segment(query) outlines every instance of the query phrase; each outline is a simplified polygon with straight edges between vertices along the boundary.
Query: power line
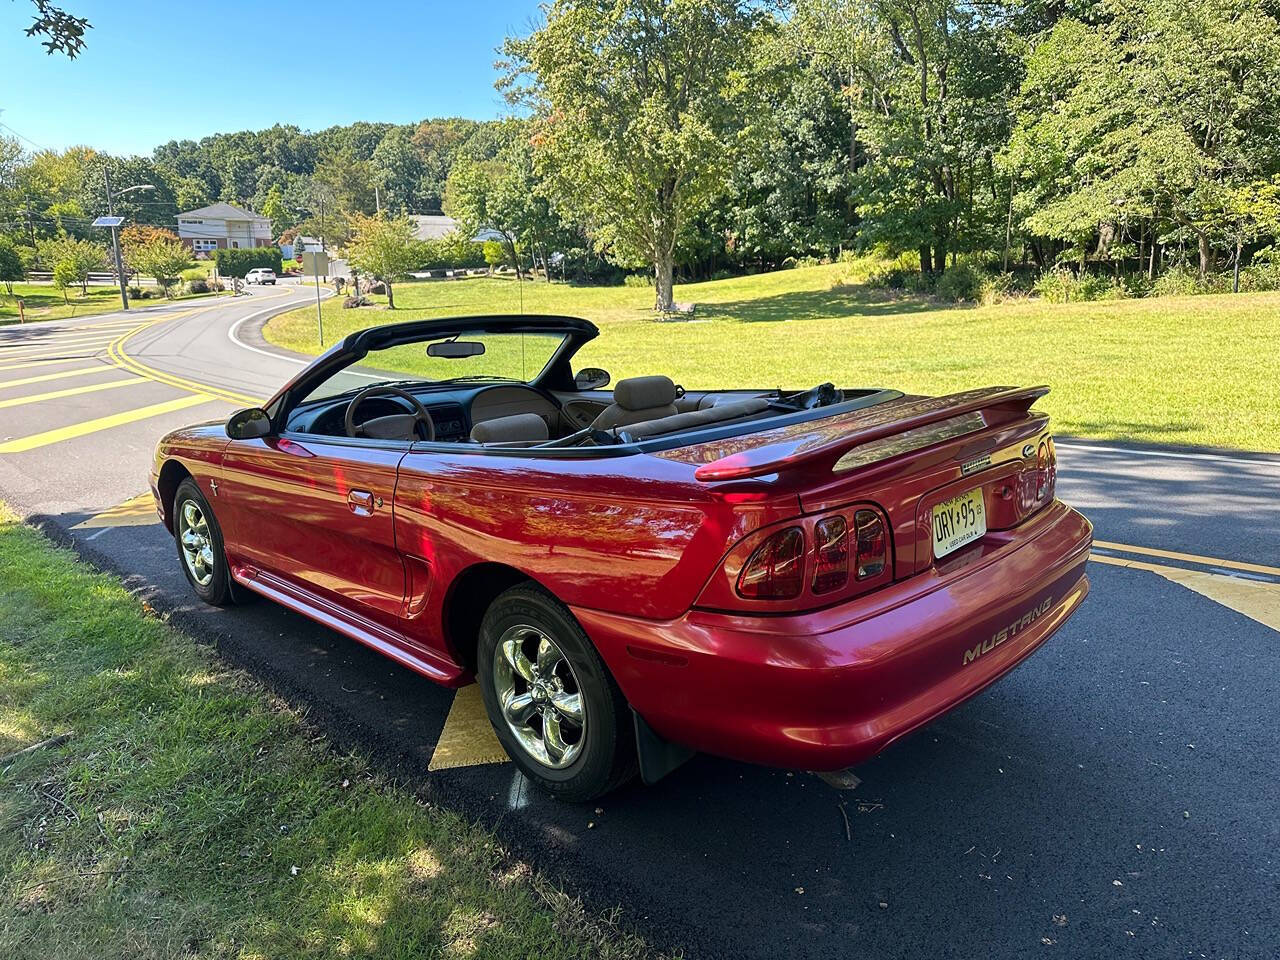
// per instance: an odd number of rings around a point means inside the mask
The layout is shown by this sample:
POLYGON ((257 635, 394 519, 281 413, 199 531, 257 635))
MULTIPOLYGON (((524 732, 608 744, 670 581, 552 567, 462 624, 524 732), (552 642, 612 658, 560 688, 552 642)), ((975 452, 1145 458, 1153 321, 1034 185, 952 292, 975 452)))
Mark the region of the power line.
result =
POLYGON ((51 149, 36 142, 5 123, 0 122, 0 127, 6 130, 40 150, 45 151, 51 149))

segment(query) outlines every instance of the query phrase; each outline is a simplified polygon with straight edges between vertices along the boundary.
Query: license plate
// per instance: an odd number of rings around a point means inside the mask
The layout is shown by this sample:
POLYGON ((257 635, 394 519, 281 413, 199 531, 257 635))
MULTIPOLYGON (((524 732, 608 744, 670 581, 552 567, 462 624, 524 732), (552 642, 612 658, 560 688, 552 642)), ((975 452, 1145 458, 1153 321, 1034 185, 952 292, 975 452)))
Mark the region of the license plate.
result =
POLYGON ((982 489, 976 488, 933 507, 933 556, 940 559, 986 534, 985 504, 982 489))

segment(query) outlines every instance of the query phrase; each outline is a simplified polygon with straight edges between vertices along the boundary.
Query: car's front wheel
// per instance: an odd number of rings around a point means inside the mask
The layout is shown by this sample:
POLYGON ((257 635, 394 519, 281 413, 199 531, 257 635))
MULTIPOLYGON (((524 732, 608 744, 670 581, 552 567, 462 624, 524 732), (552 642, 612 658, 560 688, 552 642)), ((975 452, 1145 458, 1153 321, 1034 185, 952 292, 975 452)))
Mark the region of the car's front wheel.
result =
POLYGON ((556 797, 577 802, 611 791, 635 774, 634 732, 624 698, 586 634, 565 607, 539 587, 524 584, 504 592, 488 609, 481 625, 478 650, 477 676, 491 724, 508 754, 525 775, 556 797))
POLYGON ((229 569, 225 554, 221 532, 213 512, 196 482, 188 477, 180 483, 175 493, 173 507, 173 525, 178 554, 184 572, 195 593, 210 605, 223 606, 233 603, 233 591, 229 569))

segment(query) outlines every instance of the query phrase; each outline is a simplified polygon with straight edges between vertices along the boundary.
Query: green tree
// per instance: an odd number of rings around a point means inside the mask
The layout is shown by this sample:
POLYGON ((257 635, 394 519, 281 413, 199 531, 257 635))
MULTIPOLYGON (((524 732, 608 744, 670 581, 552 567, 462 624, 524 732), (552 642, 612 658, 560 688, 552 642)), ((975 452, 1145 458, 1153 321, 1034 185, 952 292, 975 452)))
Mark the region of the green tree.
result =
POLYGON ((9 296, 13 296, 13 283, 23 280, 24 272, 22 262, 14 245, 8 238, 0 237, 0 280, 9 296))
POLYGON ((63 293, 65 303, 69 303, 67 292, 68 288, 79 281, 74 264, 69 261, 58 261, 52 271, 52 282, 56 289, 63 293))
POLYGON ((413 221, 406 217, 393 219, 384 213, 372 217, 357 213, 352 215, 353 235, 347 251, 348 262, 357 271, 374 276, 386 285, 389 309, 394 309, 393 283, 401 279, 418 266, 419 254, 415 237, 413 221))
POLYGON ((45 37, 41 42, 49 55, 59 51, 73 60, 85 47, 84 35, 92 26, 87 19, 73 15, 48 0, 32 0, 35 10, 35 17, 25 32, 28 37, 45 37))
POLYGON ((53 272, 56 286, 59 275, 69 283, 59 287, 65 291, 65 286, 71 283, 80 283, 83 295, 87 293, 88 274, 104 265, 107 260, 106 248, 94 242, 65 235, 53 239, 42 241, 38 248, 41 259, 53 272))
POLYGON ((382 139, 373 152, 370 162, 370 171, 375 183, 381 188, 383 208, 419 212, 424 208, 420 196, 420 187, 425 170, 422 156, 413 143, 414 129, 407 127, 393 127, 382 139))
POLYGON ((162 288, 167 298, 171 296, 171 287, 190 264, 190 252, 180 242, 160 237, 154 237, 129 249, 129 265, 143 275, 153 277, 162 288))
POLYGON ((1105 0, 1089 19, 1061 20, 1031 52, 1019 101, 1019 119, 1003 162, 1018 179, 1017 209, 1027 231, 1065 241, 1083 263, 1090 253, 1101 257, 1129 231, 1148 223, 1151 245, 1173 232, 1195 237, 1201 278, 1215 268, 1216 250, 1241 245, 1240 198, 1259 191, 1280 169, 1280 26, 1265 6, 1252 0, 1105 0))
POLYGON ((563 210, 586 227, 598 249, 609 249, 623 261, 649 263, 655 274, 655 309, 671 309, 677 241, 683 227, 711 204, 725 180, 744 111, 739 72, 759 17, 758 8, 740 0, 623 0, 608 4, 555 0, 545 8, 545 23, 530 36, 505 41, 506 75, 500 83, 511 101, 532 107, 535 117, 534 143, 552 197, 563 210))
POLYGON ((295 212, 291 211, 285 200, 283 190, 279 185, 275 185, 269 191, 261 207, 261 214, 271 220, 273 229, 282 232, 292 227, 298 221, 295 212))

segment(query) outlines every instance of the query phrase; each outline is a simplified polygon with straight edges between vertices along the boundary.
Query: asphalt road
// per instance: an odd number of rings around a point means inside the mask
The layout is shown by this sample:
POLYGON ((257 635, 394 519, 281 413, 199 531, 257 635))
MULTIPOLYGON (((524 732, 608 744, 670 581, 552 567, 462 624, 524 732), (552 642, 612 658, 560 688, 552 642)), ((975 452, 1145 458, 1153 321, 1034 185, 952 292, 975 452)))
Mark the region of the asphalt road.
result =
POLYGON ((984 694, 860 768, 861 787, 840 793, 810 775, 698 757, 654 788, 632 787, 605 798, 600 809, 555 803, 528 788, 509 763, 426 771, 454 695, 267 601, 221 612, 195 604, 149 504, 126 505, 145 490, 152 445, 163 432, 182 423, 224 416, 246 397, 266 397, 299 367, 254 337, 255 315, 309 299, 311 290, 283 287, 233 301, 0 330, 0 497, 127 580, 141 595, 301 707, 340 749, 358 749, 404 781, 490 824, 509 845, 596 909, 623 906, 622 921, 661 948, 683 948, 689 957, 1273 957, 1280 953, 1280 723, 1280 633, 1266 622, 1280 567, 1280 458, 1125 449, 1078 441, 1060 443, 1060 495, 1090 516, 1105 547, 1090 570, 1094 590, 1080 612, 1044 649, 984 694), (1224 591, 1248 594, 1232 607, 1209 597, 1224 591))

